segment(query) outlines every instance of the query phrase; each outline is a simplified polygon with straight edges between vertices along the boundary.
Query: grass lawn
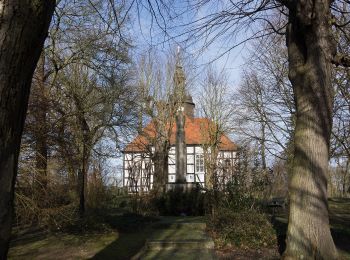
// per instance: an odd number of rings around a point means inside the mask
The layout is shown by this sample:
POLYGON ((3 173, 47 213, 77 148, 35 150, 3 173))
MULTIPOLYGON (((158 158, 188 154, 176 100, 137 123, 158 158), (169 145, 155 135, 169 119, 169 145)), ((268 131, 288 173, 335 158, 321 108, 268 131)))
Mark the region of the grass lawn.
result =
POLYGON ((127 233, 110 232, 102 234, 87 234, 83 235, 62 233, 60 234, 50 235, 44 238, 39 238, 35 241, 29 241, 15 245, 10 250, 9 259, 129 259, 137 253, 143 246, 149 234, 148 230, 144 229, 137 232, 127 233))
MULTIPOLYGON (((94 220, 93 224, 100 221, 109 228, 104 231, 91 231, 83 233, 57 233, 46 235, 40 234, 30 238, 17 240, 12 243, 9 254, 9 259, 128 259, 137 254, 144 245, 146 240, 159 232, 151 227, 154 222, 159 226, 175 225, 184 221, 188 222, 188 219, 175 218, 169 217, 156 219, 127 214, 111 213, 101 219, 94 220)), ((330 214, 331 232, 342 259, 350 259, 350 199, 329 199, 330 214)), ((241 250, 232 248, 227 251, 217 251, 219 259, 279 259, 276 249, 246 250, 241 250), (235 258, 227 258, 227 256, 233 257, 235 258)), ((285 248, 285 237, 287 226, 287 218, 286 214, 280 214, 275 217, 274 226, 278 238, 279 250, 281 254, 285 248)), ((203 217, 192 218, 193 222, 203 222, 203 217)), ((161 234, 164 236, 168 234, 161 234)))
MULTIPOLYGON (((331 230, 332 236, 337 247, 342 260, 343 259, 350 259, 350 199, 344 198, 333 198, 329 200, 330 220, 331 230)), ((274 227, 278 236, 279 249, 279 253, 282 253, 285 249, 285 241, 287 226, 287 218, 286 214, 281 214, 276 217, 276 219, 274 223, 274 227)))
POLYGON ((36 237, 34 233, 30 238, 24 238, 13 242, 9 252, 9 259, 129 259, 133 256, 138 253, 140 249, 144 246, 146 239, 151 235, 153 231, 149 226, 156 220, 151 218, 145 218, 135 215, 125 215, 111 214, 103 218, 104 224, 110 226, 106 231, 73 232, 68 233, 62 232, 47 235, 39 234, 36 237))
POLYGON ((9 259, 85 259, 92 258, 95 254, 119 239, 119 233, 113 232, 103 234, 94 234, 84 235, 60 233, 43 237, 16 242, 11 248, 9 254, 9 259))
MULTIPOLYGON (((167 217, 153 218, 130 214, 124 214, 112 213, 103 217, 103 221, 99 218, 93 220, 103 222, 103 226, 108 226, 109 230, 102 232, 94 232, 82 233, 78 232, 74 233, 66 233, 62 232, 48 235, 38 234, 37 237, 34 233, 30 238, 24 238, 13 242, 9 254, 9 259, 106 259, 129 259, 137 254, 145 244, 146 240, 156 235, 161 238, 165 238, 170 235, 169 230, 161 231, 160 228, 165 228, 180 224, 184 222, 190 222, 194 224, 205 221, 203 217, 167 217)), ((187 230, 178 230, 180 237, 184 236, 187 230)), ((197 234, 191 231, 190 234, 192 237, 197 234)))

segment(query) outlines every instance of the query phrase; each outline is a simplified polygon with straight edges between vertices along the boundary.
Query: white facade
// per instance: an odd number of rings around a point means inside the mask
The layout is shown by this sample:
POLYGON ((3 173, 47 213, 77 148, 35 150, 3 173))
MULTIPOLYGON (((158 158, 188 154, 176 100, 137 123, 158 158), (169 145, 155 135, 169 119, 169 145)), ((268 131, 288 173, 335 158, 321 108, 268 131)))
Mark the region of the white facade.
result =
MULTIPOLYGON (((128 192, 146 192, 153 187, 153 178, 154 166, 148 154, 137 152, 124 152, 124 170, 123 183, 124 187, 128 187, 128 192)), ((203 187, 205 186, 206 179, 203 147, 196 145, 187 145, 186 149, 187 154, 186 159, 187 159, 186 166, 186 183, 197 183, 203 187)), ((218 176, 221 178, 223 183, 227 183, 232 175, 236 156, 236 151, 220 151, 217 162, 220 169, 218 176)), ((168 155, 168 183, 175 183, 176 179, 176 153, 175 146, 170 148, 168 155)))

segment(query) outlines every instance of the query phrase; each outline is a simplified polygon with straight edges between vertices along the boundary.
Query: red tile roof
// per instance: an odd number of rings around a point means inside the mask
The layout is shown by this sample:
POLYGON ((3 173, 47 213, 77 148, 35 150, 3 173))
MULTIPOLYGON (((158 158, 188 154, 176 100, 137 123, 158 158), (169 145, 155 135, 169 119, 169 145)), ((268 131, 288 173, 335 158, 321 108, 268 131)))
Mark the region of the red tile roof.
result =
MULTIPOLYGON (((187 145, 199 145, 207 143, 206 140, 209 140, 209 127, 215 127, 215 124, 206 118, 190 118, 186 116, 185 121, 185 141, 187 145)), ((143 134, 138 135, 132 142, 127 145, 124 151, 127 152, 139 152, 146 151, 151 139, 156 137, 156 128, 154 122, 150 122, 143 130, 143 134)), ((231 141, 224 133, 220 139, 219 149, 227 151, 237 150, 236 144, 231 141)), ((170 139, 170 144, 175 146, 176 136, 176 124, 174 124, 172 128, 170 139)))

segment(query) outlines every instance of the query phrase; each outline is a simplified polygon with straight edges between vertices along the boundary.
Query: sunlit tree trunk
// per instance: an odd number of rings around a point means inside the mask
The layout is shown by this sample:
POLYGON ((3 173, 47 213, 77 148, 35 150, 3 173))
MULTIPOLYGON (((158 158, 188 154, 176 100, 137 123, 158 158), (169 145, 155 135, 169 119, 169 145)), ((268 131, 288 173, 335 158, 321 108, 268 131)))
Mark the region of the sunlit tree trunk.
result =
POLYGON ((289 185, 290 203, 289 223, 287 234, 287 248, 284 254, 284 259, 337 259, 337 251, 330 232, 327 197, 327 182, 330 139, 332 124, 332 110, 334 93, 331 84, 331 59, 335 51, 331 39, 330 14, 329 1, 295 1, 290 9, 287 40, 289 60, 289 77, 293 86, 296 105, 296 126, 294 140, 294 156, 289 185))
POLYGON ((152 158, 154 165, 154 180, 153 185, 154 185, 153 189, 156 194, 163 193, 166 191, 166 186, 168 175, 168 152, 169 148, 168 141, 166 141, 162 142, 156 143, 155 147, 155 151, 152 158))
POLYGON ((0 3, 0 259, 6 259, 10 236, 13 210, 14 187, 17 171, 18 157, 22 132, 27 108, 32 77, 46 36, 55 4, 55 0, 39 0, 35 1, 25 0, 1 0, 0 3))

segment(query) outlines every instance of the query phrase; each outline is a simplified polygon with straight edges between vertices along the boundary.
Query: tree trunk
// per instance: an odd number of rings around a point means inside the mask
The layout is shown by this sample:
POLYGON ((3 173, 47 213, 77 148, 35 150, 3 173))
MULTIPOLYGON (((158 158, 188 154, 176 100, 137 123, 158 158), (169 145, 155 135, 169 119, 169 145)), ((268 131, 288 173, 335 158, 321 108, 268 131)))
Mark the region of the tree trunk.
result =
POLYGON ((347 190, 348 184, 348 177, 350 162, 350 158, 348 157, 346 162, 345 169, 343 171, 343 177, 342 192, 342 196, 345 197, 346 197, 347 192, 349 192, 348 188, 347 190))
POLYGON ((290 203, 289 222, 287 234, 287 248, 284 254, 284 259, 337 259, 337 251, 330 232, 328 211, 327 192, 327 185, 330 136, 332 125, 332 109, 334 96, 331 84, 331 59, 335 51, 331 39, 330 15, 329 2, 324 0, 314 1, 293 1, 293 5, 289 10, 289 20, 287 40, 289 61, 289 78, 293 86, 296 108, 296 126, 294 140, 294 156, 289 185, 290 203))
POLYGON ((79 217, 82 218, 84 217, 86 209, 85 205, 86 201, 87 181, 87 175, 89 167, 90 150, 91 148, 89 140, 88 142, 88 138, 85 133, 84 136, 84 140, 82 146, 83 146, 82 151, 81 163, 80 167, 78 171, 78 183, 77 188, 78 186, 79 204, 79 217))
POLYGON ((14 186, 16 178, 19 149, 27 107, 32 77, 45 39, 53 12, 55 4, 55 0, 39 0, 35 1, 25 0, 1 0, 0 3, 0 259, 6 259, 10 236, 13 211, 14 186))
POLYGON ((78 183, 79 205, 79 212, 80 218, 83 218, 85 214, 85 208, 87 184, 87 176, 89 165, 89 160, 92 147, 91 146, 91 142, 90 138, 91 136, 90 129, 85 118, 83 111, 81 106, 78 106, 78 121, 80 129, 82 136, 82 143, 81 166, 78 173, 78 183))
POLYGON ((82 218, 84 217, 85 213, 85 194, 86 176, 86 171, 84 166, 78 170, 78 183, 77 187, 78 187, 79 201, 79 217, 82 218))
POLYGON ((156 194, 160 193, 164 193, 166 190, 166 186, 168 174, 168 147, 167 143, 163 144, 165 143, 157 145, 156 143, 154 155, 152 159, 154 163, 154 176, 153 185, 154 185, 153 189, 155 193, 156 194))
POLYGON ((261 138, 260 142, 261 148, 261 155, 262 165, 262 169, 265 173, 266 167, 267 169, 266 158, 266 141, 265 122, 263 122, 261 126, 261 138))

